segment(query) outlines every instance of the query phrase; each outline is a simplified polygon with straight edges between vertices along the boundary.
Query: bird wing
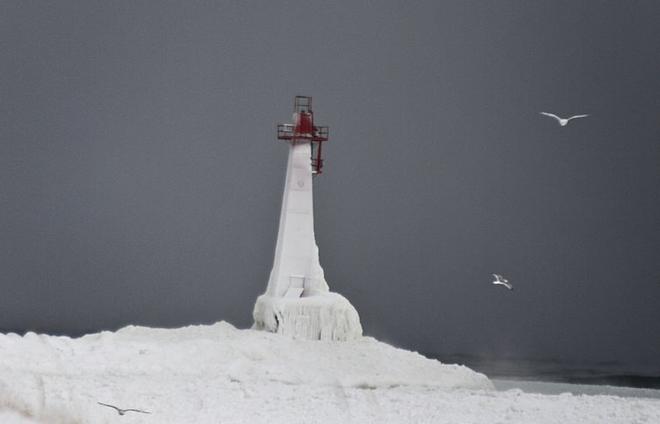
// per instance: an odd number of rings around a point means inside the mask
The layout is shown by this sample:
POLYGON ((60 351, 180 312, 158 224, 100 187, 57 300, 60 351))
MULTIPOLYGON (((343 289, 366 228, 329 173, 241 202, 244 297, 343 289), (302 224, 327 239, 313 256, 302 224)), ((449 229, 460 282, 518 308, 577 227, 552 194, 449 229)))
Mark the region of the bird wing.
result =
POLYGON ((135 412, 147 414, 150 414, 150 412, 137 409, 126 409, 123 411, 128 412, 135 412))
POLYGON ((512 288, 514 287, 510 284, 506 282, 495 281, 491 284, 498 285, 500 285, 505 287, 510 290, 514 289, 512 288))
POLYGON ((497 281, 500 281, 501 276, 500 276, 497 274, 492 274, 494 278, 496 278, 497 281))
POLYGON ((540 112, 540 114, 547 116, 552 117, 558 120, 559 121, 561 121, 561 118, 558 116, 554 114, 545 112, 540 112))
POLYGON ((586 117, 590 115, 586 114, 583 114, 581 115, 575 115, 567 119, 567 121, 569 121, 573 119, 586 117))
POLYGON ((97 402, 98 404, 115 409, 116 410, 119 412, 121 410, 117 407, 109 404, 107 404, 101 402, 97 402))

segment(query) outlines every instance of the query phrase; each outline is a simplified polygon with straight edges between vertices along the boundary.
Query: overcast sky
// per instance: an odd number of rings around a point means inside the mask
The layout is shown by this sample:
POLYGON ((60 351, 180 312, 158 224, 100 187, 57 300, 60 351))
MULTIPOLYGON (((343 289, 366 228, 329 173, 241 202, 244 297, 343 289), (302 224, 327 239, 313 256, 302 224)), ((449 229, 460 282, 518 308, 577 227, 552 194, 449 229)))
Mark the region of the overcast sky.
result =
POLYGON ((249 328, 254 301, 265 289, 273 257, 288 147, 275 139, 275 123, 290 121, 294 94, 313 95, 317 123, 331 126, 323 176, 315 179, 316 233, 326 277, 332 289, 348 297, 359 311, 366 334, 404 347, 426 352, 545 358, 582 362, 619 361, 631 368, 660 371, 660 1, 590 1, 264 2, 90 2, 2 1, 0 10, 0 329, 75 334, 131 324, 175 326, 224 320, 249 328), (538 112, 592 115, 563 127, 538 112), (514 293, 489 285, 492 272, 504 274, 515 286, 514 293))

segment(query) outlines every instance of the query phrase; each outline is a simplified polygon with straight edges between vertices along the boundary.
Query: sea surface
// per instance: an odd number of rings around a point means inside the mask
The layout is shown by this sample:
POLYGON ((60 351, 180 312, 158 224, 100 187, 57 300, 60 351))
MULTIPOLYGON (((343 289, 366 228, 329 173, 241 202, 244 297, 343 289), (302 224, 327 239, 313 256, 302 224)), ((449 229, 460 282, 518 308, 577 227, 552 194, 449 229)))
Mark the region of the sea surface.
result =
MULTIPOLYGON (((519 386, 524 386, 529 389, 533 386, 524 382, 535 383, 543 382, 550 383, 556 383, 556 385, 548 385, 544 389, 553 392, 563 389, 561 384, 571 384, 577 386, 590 386, 583 388, 585 394, 591 394, 597 386, 617 388, 655 389, 645 394, 655 397, 660 393, 660 359, 656 372, 634 370, 630 367, 616 362, 607 362, 585 365, 565 362, 560 360, 516 359, 489 358, 469 355, 426 355, 438 359, 444 363, 455 363, 465 365, 488 376, 493 380, 500 381, 500 387, 510 387, 512 382, 519 386)), ((634 393, 624 390, 619 393, 634 393)))

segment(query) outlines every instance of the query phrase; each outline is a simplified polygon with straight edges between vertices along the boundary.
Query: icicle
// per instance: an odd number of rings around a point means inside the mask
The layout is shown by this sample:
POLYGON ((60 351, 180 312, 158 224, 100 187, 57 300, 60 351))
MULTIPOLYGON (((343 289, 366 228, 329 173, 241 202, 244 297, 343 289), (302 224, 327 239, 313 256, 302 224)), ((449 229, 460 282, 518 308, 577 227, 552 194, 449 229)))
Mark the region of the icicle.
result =
POLYGON ((258 298, 254 310, 255 329, 271 331, 289 337, 298 339, 344 341, 354 339, 362 335, 362 329, 357 311, 348 300, 339 294, 331 292, 311 296, 293 299, 267 296, 263 295, 258 298))

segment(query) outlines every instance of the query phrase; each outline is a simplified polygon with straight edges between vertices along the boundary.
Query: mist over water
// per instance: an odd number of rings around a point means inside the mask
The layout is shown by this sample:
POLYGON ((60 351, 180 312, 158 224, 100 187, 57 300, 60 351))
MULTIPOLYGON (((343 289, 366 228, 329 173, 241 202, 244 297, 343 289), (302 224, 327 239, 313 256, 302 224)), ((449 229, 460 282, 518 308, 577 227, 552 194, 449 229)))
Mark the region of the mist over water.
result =
POLYGON ((644 367, 614 361, 602 362, 596 361, 592 362, 584 361, 579 362, 557 359, 500 358, 470 355, 452 354, 454 355, 426 355, 447 363, 455 363, 467 366, 496 379, 512 379, 592 385, 606 385, 643 388, 660 389, 660 369, 652 366, 644 367))

